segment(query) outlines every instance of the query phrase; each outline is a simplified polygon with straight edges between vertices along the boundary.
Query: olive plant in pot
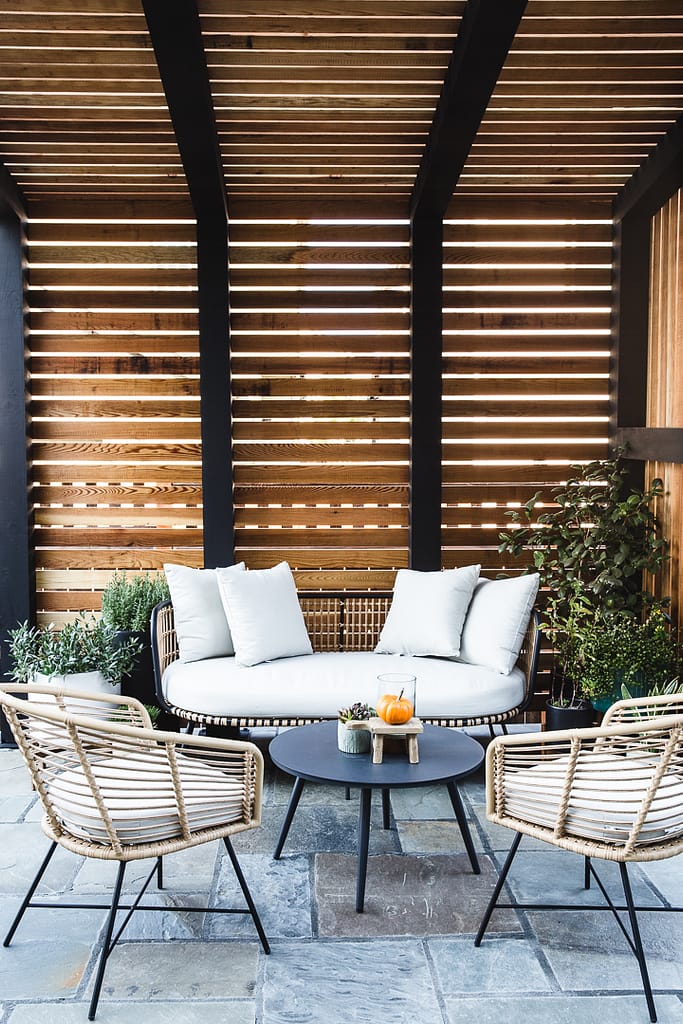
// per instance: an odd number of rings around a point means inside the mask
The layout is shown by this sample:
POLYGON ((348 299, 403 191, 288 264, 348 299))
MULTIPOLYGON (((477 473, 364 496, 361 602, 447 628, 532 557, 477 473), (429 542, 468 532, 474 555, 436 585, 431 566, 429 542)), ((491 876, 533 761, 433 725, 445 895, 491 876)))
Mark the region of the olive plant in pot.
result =
POLYGON ((121 644, 114 629, 100 619, 81 613, 78 618, 58 629, 52 624, 45 626, 32 626, 25 622, 9 632, 9 645, 13 679, 20 682, 48 683, 66 689, 113 693, 120 692, 122 680, 131 669, 140 646, 134 638, 121 644))
POLYGON ((552 706, 573 706, 592 697, 589 683, 584 684, 586 665, 591 652, 590 639, 623 619, 636 623, 646 622, 651 611, 667 606, 668 599, 656 599, 643 581, 653 581, 668 557, 666 540, 660 536, 654 510, 654 501, 663 495, 662 480, 654 479, 646 490, 628 487, 623 449, 612 458, 570 467, 576 473, 546 496, 539 490, 521 509, 508 512, 515 528, 500 534, 500 550, 516 557, 530 555, 533 561, 530 571, 538 571, 548 592, 543 625, 556 650, 555 671, 563 682, 550 697, 552 706))
POLYGON ((102 620, 115 631, 122 645, 132 639, 137 642, 139 651, 129 676, 124 680, 123 691, 125 695, 134 697, 151 706, 157 706, 154 684, 150 634, 150 621, 153 608, 162 601, 168 599, 169 592, 165 577, 159 573, 152 573, 130 577, 123 571, 114 573, 102 594, 102 620))

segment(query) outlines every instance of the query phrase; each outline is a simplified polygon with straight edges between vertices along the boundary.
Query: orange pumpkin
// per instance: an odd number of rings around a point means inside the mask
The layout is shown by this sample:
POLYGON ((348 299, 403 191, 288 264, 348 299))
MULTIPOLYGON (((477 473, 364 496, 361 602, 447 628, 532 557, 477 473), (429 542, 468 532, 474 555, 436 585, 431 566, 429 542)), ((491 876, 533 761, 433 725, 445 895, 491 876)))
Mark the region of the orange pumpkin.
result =
POLYGON ((408 699, 403 697, 403 689, 399 695, 391 694, 385 694, 378 699, 376 706, 376 715, 388 724, 395 725, 402 725, 409 721, 413 715, 413 705, 408 699))

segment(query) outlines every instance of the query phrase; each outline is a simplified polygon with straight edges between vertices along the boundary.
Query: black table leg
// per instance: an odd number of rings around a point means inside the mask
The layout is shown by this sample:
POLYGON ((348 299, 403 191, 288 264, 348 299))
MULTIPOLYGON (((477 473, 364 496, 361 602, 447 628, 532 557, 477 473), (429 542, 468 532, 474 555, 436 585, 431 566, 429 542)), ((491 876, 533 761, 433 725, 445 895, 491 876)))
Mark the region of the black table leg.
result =
POLYGON ((274 859, 279 859, 287 836, 304 787, 304 780, 296 776, 283 824, 274 854, 274 859))
POLYGON ((470 861, 473 873, 480 874, 480 867, 478 861, 461 798, 458 789, 452 779, 447 784, 447 788, 453 808, 470 861))
POLYGON ((387 830, 390 829, 390 816, 391 812, 390 797, 390 790, 382 788, 382 792, 383 829, 387 830))
POLYGON ((360 796, 357 879, 356 894, 356 912, 363 912, 367 867, 370 825, 371 799, 372 790, 368 788, 361 788, 360 796))

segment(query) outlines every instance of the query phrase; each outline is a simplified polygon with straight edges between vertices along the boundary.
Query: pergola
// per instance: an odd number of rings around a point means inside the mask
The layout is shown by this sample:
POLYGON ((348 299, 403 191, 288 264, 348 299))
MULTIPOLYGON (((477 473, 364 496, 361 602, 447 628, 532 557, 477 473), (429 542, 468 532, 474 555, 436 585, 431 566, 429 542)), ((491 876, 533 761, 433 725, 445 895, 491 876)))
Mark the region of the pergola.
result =
POLYGON ((149 571, 170 560, 215 567, 242 556, 252 568, 288 559, 302 588, 391 587, 397 566, 432 569, 479 561, 486 571, 520 569, 503 562, 496 541, 507 509, 567 476, 569 464, 600 457, 627 441, 634 475, 663 475, 669 495, 659 513, 673 548, 666 586, 678 614, 683 452, 682 360, 683 12, 679 0, 302 0, 2 0, 0 7, 0 426, 0 629, 31 616, 57 623, 99 603, 99 593, 113 570, 149 571))

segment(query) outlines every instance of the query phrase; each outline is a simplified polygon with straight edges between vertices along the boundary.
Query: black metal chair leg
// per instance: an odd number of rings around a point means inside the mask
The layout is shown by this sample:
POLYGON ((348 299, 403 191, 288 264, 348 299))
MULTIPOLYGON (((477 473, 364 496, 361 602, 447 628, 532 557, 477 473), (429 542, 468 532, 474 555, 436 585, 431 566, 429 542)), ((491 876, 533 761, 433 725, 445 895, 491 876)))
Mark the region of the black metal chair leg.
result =
POLYGON ((157 878, 157 887, 160 891, 164 886, 163 877, 163 861, 161 856, 157 860, 156 874, 157 878))
POLYGON ((57 843, 53 841, 29 888, 15 917, 3 941, 3 946, 8 947, 21 920, 25 911, 30 904, 31 899, 57 847, 57 843))
POLYGON ((346 788, 345 786, 345 800, 348 800, 347 801, 351 799, 351 787, 347 786, 346 788))
POLYGON ((651 1022, 657 1022, 657 1015, 644 952, 626 863, 621 861, 619 865, 622 883, 628 911, 632 934, 635 955, 638 961, 643 987, 651 1022))
POLYGON ((489 723, 489 730, 491 739, 495 738, 495 733, 494 729, 493 724, 489 723))
POLYGON ((298 776, 294 782, 291 795, 278 841, 273 855, 275 860, 279 859, 286 839, 304 787, 304 780, 298 776))
POLYGON ((476 937, 474 942, 475 947, 479 947, 488 925, 491 916, 495 908, 500 894, 513 861, 522 837, 522 833, 517 833, 514 839, 495 888, 486 910, 476 937))
POLYGON ((224 836, 223 840, 252 918, 261 942, 264 953, 270 954, 270 946, 261 922, 258 912, 254 903, 247 883, 231 842, 228 836, 224 836))
POLYGON ((386 830, 390 829, 391 804, 390 801, 390 790, 383 788, 382 791, 382 803, 383 825, 383 829, 386 830))
POLYGON ((508 730, 507 725, 504 721, 502 724, 501 722, 501 727, 503 735, 508 735, 508 730))
POLYGON ((584 859, 584 887, 586 890, 590 889, 591 885, 590 857, 586 856, 584 859))
POLYGON ((100 955, 96 977, 89 1009, 88 1017, 89 1021, 94 1021, 107 962, 111 949, 111 941, 125 873, 126 861, 120 861, 119 865, 104 937, 102 950, 100 955))

